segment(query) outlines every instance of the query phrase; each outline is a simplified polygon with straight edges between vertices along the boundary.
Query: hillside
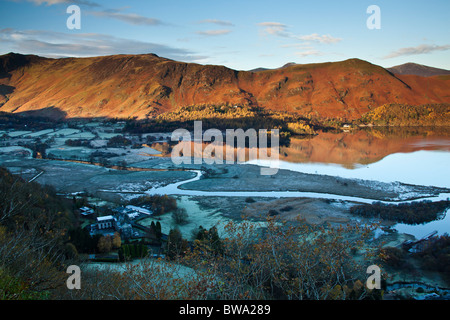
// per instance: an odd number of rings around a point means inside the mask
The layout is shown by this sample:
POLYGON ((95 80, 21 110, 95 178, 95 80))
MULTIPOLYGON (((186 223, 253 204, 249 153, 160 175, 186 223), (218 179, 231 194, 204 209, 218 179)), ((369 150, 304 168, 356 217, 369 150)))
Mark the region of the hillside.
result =
POLYGON ((10 53, 0 57, 0 111, 20 113, 32 113, 55 118, 96 117, 140 118, 175 110, 180 107, 205 104, 212 105, 230 105, 255 106, 278 111, 292 112, 305 116, 320 118, 339 118, 349 120, 358 119, 365 113, 376 107, 389 103, 414 105, 450 102, 450 81, 445 78, 396 75, 381 67, 356 58, 339 62, 288 65, 280 69, 255 72, 234 70, 221 66, 177 62, 151 54, 137 55, 120 55, 85 58, 68 58, 54 59, 10 53))
POLYGON ((450 70, 441 69, 427 66, 413 63, 408 63, 396 66, 386 69, 389 71, 397 75, 415 75, 425 77, 437 76, 442 75, 450 75, 450 70))
POLYGON ((0 188, 2 196, 0 200, 0 296, 2 300, 33 300, 48 299, 52 291, 59 287, 63 287, 67 278, 64 265, 68 257, 75 253, 74 246, 66 244, 68 240, 67 231, 75 225, 76 221, 71 200, 65 199, 57 195, 55 190, 48 186, 42 186, 34 182, 29 182, 16 175, 12 175, 7 169, 0 167, 0 188))
POLYGON ((439 104, 415 106, 398 104, 386 104, 375 109, 365 114, 360 120, 362 123, 386 126, 448 126, 450 119, 450 104, 439 104))

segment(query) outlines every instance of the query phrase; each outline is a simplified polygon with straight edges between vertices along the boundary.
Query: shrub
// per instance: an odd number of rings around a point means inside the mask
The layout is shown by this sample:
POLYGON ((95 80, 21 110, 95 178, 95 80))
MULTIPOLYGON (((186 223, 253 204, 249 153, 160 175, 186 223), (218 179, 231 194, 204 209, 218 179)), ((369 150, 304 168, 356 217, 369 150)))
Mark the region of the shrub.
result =
POLYGON ((178 208, 172 212, 172 216, 174 223, 179 225, 182 224, 186 224, 188 220, 188 215, 186 209, 182 208, 178 208))
POLYGON ((247 197, 245 200, 246 203, 253 203, 256 201, 251 197, 247 197))

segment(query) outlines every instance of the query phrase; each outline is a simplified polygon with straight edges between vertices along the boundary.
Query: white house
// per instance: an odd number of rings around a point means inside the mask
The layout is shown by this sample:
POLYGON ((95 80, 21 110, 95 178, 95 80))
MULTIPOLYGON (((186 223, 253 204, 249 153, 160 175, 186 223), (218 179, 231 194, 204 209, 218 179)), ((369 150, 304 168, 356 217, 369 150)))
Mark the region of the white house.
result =
POLYGON ((84 206, 85 207, 82 207, 80 208, 81 214, 85 216, 90 215, 94 213, 94 209, 84 206))
POLYGON ((153 213, 150 210, 143 208, 135 206, 129 205, 127 205, 126 208, 143 214, 150 215, 153 213))
POLYGON ((97 225, 98 229, 102 229, 115 228, 116 224, 116 218, 111 215, 109 215, 107 216, 97 217, 97 225))

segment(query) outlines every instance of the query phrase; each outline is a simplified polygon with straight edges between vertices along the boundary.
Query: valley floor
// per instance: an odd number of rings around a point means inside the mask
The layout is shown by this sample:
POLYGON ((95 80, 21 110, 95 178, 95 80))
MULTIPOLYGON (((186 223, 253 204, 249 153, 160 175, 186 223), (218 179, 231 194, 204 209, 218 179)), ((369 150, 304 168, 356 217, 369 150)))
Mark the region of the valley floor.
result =
MULTIPOLYGON (((220 234, 221 228, 228 220, 239 221, 244 219, 263 224, 268 216, 275 217, 283 222, 294 223, 299 219, 304 219, 308 224, 337 226, 351 224, 372 224, 374 220, 354 216, 350 212, 351 207, 361 203, 370 203, 374 201, 397 202, 428 198, 444 198, 450 194, 450 189, 439 187, 412 185, 396 182, 391 183, 368 180, 352 179, 329 175, 297 172, 288 170, 279 170, 277 174, 270 176, 260 175, 260 166, 245 164, 214 165, 198 164, 174 165, 169 157, 161 157, 149 148, 142 149, 120 148, 113 150, 116 155, 108 158, 108 165, 97 165, 82 163, 73 159, 73 154, 82 154, 87 149, 79 148, 64 148, 60 145, 55 145, 51 150, 59 157, 71 156, 61 160, 37 159, 31 157, 30 151, 20 147, 5 147, 0 154, 0 165, 30 181, 52 186, 61 194, 71 197, 78 194, 88 194, 91 202, 98 206, 114 207, 121 204, 126 204, 132 199, 145 194, 157 194, 161 191, 174 196, 177 200, 178 206, 185 209, 188 215, 187 223, 180 226, 175 225, 170 215, 164 215, 158 218, 163 227, 162 232, 167 234, 171 228, 178 227, 185 238, 191 237, 193 231, 200 226, 207 228, 217 225, 220 234), (128 164, 119 168, 124 161, 128 164)), ((384 230, 374 241, 385 242, 394 247, 401 246, 403 241, 415 239, 412 235, 396 232, 392 229, 395 223, 388 221, 377 221, 384 230)), ((421 280, 434 285, 442 284, 440 279, 424 276, 421 280)), ((395 281, 414 281, 417 277, 400 276, 394 275, 395 281)), ((149 225, 154 219, 149 218, 140 222, 144 225, 149 225)))

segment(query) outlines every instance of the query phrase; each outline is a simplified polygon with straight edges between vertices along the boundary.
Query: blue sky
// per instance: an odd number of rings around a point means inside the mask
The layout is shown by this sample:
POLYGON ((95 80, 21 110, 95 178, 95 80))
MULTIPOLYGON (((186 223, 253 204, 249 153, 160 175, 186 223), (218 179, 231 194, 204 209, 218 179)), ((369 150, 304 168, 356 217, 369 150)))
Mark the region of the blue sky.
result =
POLYGON ((260 0, 221 1, 185 0, 131 0, 127 1, 109 0, 0 0, 0 54, 15 52, 53 57, 76 56, 92 56, 125 53, 155 53, 161 56, 181 61, 222 65, 239 70, 247 70, 259 67, 276 68, 289 62, 308 63, 345 60, 351 58, 359 58, 386 67, 412 62, 450 70, 450 0, 409 1, 399 0, 392 1, 370 0, 317 1, 287 0, 270 1, 260 0), (68 30, 66 23, 70 15, 66 11, 67 7, 73 4, 78 5, 81 11, 81 30, 68 30), (380 7, 381 29, 369 29, 365 22, 372 15, 366 12, 370 4, 380 7))

